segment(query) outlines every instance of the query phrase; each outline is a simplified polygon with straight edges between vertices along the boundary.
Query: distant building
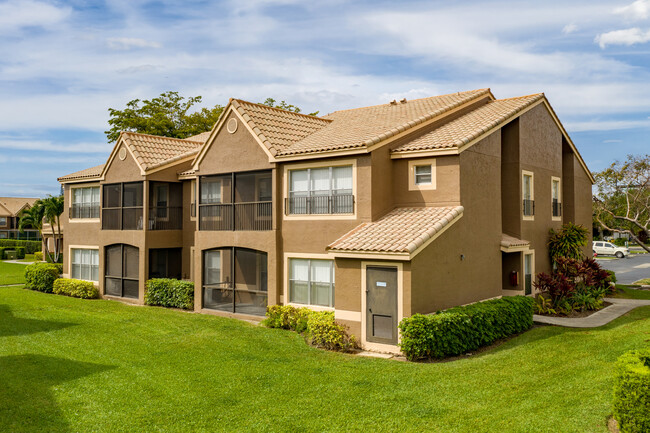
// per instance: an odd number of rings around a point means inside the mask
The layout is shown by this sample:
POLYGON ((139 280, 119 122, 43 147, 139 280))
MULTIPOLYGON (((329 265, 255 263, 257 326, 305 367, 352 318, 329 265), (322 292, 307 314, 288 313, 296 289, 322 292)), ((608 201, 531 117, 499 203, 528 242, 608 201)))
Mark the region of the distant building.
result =
POLYGON ((25 210, 30 208, 39 198, 0 197, 0 239, 38 240, 42 240, 38 230, 34 229, 26 229, 21 233, 18 227, 21 213, 25 210))

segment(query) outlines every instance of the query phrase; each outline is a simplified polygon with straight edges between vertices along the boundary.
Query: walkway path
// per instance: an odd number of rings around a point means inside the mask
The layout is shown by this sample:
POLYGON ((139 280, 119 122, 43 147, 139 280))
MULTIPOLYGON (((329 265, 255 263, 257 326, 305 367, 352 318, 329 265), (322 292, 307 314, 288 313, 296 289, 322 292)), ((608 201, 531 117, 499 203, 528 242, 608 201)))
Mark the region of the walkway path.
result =
POLYGON ((29 265, 37 262, 33 262, 18 260, 5 260, 2 262, 9 263, 14 263, 18 264, 29 265))
POLYGON ((613 304, 586 317, 579 318, 552 317, 537 315, 533 315, 533 322, 567 327, 584 328, 593 328, 602 326, 621 316, 635 308, 642 306, 650 306, 650 300, 623 299, 615 298, 604 298, 605 301, 613 304))

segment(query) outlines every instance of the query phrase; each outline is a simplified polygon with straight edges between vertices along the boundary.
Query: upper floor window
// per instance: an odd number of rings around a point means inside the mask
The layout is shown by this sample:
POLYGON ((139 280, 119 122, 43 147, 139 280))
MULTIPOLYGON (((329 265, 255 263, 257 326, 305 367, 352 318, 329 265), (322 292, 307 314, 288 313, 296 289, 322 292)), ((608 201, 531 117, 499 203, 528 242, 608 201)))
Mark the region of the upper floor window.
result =
POLYGON ((561 184, 560 178, 556 177, 552 177, 551 184, 552 208, 552 217, 555 219, 559 219, 561 216, 561 184))
POLYGON ((131 182, 129 183, 120 183, 103 185, 102 225, 102 229, 115 230, 139 230, 143 229, 143 182, 131 182))
POLYGON ((532 219, 534 216, 535 205, 534 202, 534 181, 533 172, 523 171, 522 174, 522 184, 523 206, 523 216, 528 219, 532 219))
POLYGON ((100 190, 98 185, 93 187, 89 187, 73 188, 71 189, 72 199, 71 198, 70 218, 75 219, 98 219, 100 211, 100 190))
POLYGON ((432 190, 436 189, 436 159, 425 159, 423 160, 410 160, 408 164, 409 176, 408 185, 409 183, 409 190, 432 190))
POLYGON ((328 214, 350 214, 354 212, 353 180, 353 165, 337 166, 289 170, 288 195, 286 205, 287 213, 291 215, 328 214))
POLYGON ((71 254, 72 258, 71 263, 71 277, 76 279, 99 282, 99 251, 96 249, 72 249, 71 254))
POLYGON ((299 304, 311 305, 329 307, 334 307, 334 262, 330 260, 289 259, 289 302, 299 304))
POLYGON ((196 215, 197 197, 196 191, 197 185, 196 179, 192 179, 190 182, 190 191, 191 191, 190 195, 191 199, 190 204, 190 215, 191 219, 195 219, 196 215))
POLYGON ((0 226, 4 226, 3 227, 7 225, 7 218, 5 217, 0 217, 0 226))

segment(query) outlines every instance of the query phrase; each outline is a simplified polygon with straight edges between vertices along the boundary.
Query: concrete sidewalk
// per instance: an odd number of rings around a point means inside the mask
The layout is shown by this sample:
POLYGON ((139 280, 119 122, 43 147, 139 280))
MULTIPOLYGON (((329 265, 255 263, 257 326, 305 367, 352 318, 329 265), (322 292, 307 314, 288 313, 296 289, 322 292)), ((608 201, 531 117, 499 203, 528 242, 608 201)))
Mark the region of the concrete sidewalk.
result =
POLYGON ((577 318, 552 317, 537 315, 533 315, 533 322, 538 323, 567 327, 582 328, 593 328, 602 326, 621 316, 635 308, 642 306, 650 306, 650 300, 623 299, 613 298, 604 298, 605 301, 613 304, 587 317, 577 318))
POLYGON ((5 260, 2 262, 9 263, 14 263, 18 264, 29 265, 37 262, 31 261, 33 262, 29 262, 18 260, 5 260))

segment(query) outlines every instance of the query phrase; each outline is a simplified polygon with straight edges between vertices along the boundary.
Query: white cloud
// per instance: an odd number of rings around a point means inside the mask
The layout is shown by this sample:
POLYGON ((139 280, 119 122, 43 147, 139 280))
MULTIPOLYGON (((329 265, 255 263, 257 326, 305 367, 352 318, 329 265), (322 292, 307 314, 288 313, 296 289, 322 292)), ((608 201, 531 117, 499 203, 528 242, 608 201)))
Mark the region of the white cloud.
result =
POLYGON ((130 50, 134 48, 160 48, 161 45, 159 43, 138 38, 116 37, 112 38, 107 38, 107 45, 110 49, 117 50, 130 50))
POLYGON ((595 40, 603 50, 608 45, 626 45, 628 46, 639 43, 644 43, 650 41, 650 30, 642 30, 639 28, 628 28, 630 29, 618 30, 597 35, 595 40))
POLYGON ((67 7, 57 7, 51 4, 42 2, 27 0, 11 0, 0 4, 0 33, 8 33, 20 28, 27 27, 48 27, 61 22, 67 18, 72 12, 71 8, 67 7))
MULTIPOLYGON (((0 136, 0 149, 10 149, 28 151, 44 151, 62 153, 80 153, 84 154, 93 153, 105 153, 110 150, 112 146, 106 143, 85 143, 63 144, 56 144, 50 141, 36 140, 20 140, 4 139, 0 136)), ((63 160, 68 161, 67 157, 63 160)), ((47 159, 51 159, 49 156, 47 159)))
POLYGON ((622 130, 640 128, 650 128, 650 120, 627 120, 607 121, 593 120, 595 121, 571 122, 565 122, 564 125, 569 132, 597 131, 622 130))
POLYGON ((567 34, 573 33, 574 32, 578 30, 578 26, 574 23, 570 23, 570 24, 565 25, 562 30, 562 33, 567 34))
POLYGON ((632 20, 643 20, 647 19, 650 14, 650 0, 637 0, 632 3, 628 5, 614 9, 614 13, 622 15, 626 18, 632 20))

